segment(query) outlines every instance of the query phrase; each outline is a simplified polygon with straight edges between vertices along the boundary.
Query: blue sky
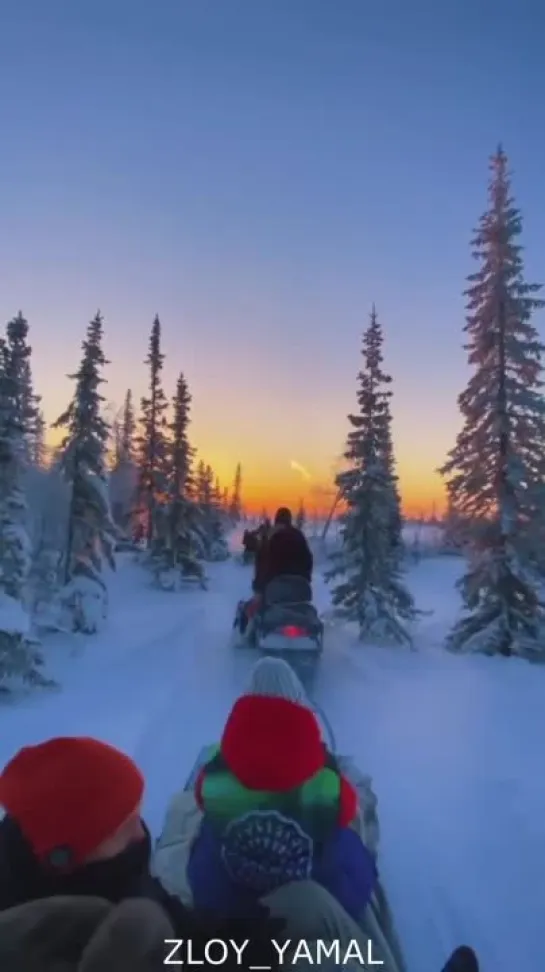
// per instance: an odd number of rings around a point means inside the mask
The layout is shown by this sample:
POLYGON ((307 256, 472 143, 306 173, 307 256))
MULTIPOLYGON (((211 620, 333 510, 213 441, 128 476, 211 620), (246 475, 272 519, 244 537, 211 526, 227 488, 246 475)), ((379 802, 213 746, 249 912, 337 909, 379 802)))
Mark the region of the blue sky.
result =
POLYGON ((0 206, 0 312, 7 321, 21 306, 32 325, 36 381, 53 420, 72 390, 64 375, 76 368, 83 328, 99 306, 106 316, 110 398, 120 405, 128 385, 138 397, 144 389, 146 342, 155 312, 163 320, 167 391, 173 391, 177 372, 184 369, 193 390, 196 442, 225 479, 240 456, 255 494, 271 489, 273 481, 288 492, 303 488, 289 460, 302 464, 321 480, 344 442, 347 411, 353 406, 361 331, 374 299, 385 328, 387 365, 395 380, 395 429, 402 484, 411 498, 437 489, 433 474, 457 430, 456 396, 466 377, 462 340, 464 276, 471 270, 470 234, 486 203, 487 158, 501 139, 512 163, 515 195, 524 213, 529 277, 545 281, 545 131, 538 113, 545 90, 545 10, 536 2, 376 3, 351 0, 4 0, 2 7, 0 206))

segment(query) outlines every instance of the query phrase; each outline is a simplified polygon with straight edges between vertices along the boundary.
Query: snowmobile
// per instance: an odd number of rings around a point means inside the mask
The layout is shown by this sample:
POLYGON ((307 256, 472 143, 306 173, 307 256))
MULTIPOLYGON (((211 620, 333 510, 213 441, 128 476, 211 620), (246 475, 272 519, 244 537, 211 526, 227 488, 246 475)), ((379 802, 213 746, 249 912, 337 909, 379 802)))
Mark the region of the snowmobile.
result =
POLYGON ((245 565, 254 564, 255 558, 259 544, 260 535, 258 530, 250 530, 246 529, 244 532, 242 542, 243 547, 242 562, 245 565))
MULTIPOLYGON (((383 885, 380 881, 360 925, 363 933, 376 943, 385 959, 385 967, 391 972, 407 972, 407 968, 396 930, 393 917, 383 885)), ((335 753, 335 740, 328 721, 316 706, 315 710, 324 728, 324 741, 335 755, 340 769, 354 784, 360 797, 361 814, 359 828, 361 835, 365 835, 365 842, 374 855, 378 856, 379 826, 377 811, 377 798, 373 790, 371 778, 361 772, 351 758, 335 753)), ((461 946, 454 951, 440 972, 479 972, 479 964, 473 950, 466 946, 461 946)), ((185 791, 191 791, 201 768, 210 760, 217 751, 217 745, 211 744, 202 748, 184 787, 185 791)))
POLYGON ((298 576, 284 575, 273 580, 266 588, 261 608, 242 631, 245 608, 243 600, 238 604, 233 626, 235 630, 241 634, 241 644, 254 647, 266 654, 281 656, 290 661, 294 655, 304 655, 311 659, 318 658, 323 650, 324 626, 312 601, 312 592, 310 584, 303 578, 298 576))

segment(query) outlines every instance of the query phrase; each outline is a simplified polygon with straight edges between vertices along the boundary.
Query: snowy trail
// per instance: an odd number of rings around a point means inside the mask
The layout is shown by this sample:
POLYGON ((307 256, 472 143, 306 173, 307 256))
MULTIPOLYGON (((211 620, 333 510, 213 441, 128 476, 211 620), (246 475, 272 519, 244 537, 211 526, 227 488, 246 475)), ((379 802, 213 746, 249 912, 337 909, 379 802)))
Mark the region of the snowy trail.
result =
MULTIPOLYGON (((539 971, 544 944, 543 905, 545 898, 545 799, 541 743, 545 730, 543 673, 521 662, 452 657, 437 648, 457 609, 451 588, 460 564, 445 561, 420 565, 412 571, 412 582, 422 608, 436 607, 436 613, 421 620, 418 653, 356 646, 345 631, 328 628, 325 654, 313 687, 314 698, 325 710, 333 726, 339 750, 351 754, 372 777, 378 797, 381 832, 380 867, 406 953, 410 972, 436 972, 451 949, 465 939, 481 953, 483 972, 539 971)), ((212 566, 210 589, 173 595, 151 590, 142 573, 127 565, 117 579, 109 630, 95 639, 83 639, 85 647, 78 657, 66 660, 68 639, 62 639, 49 651, 64 688, 0 710, 0 761, 4 761, 21 745, 61 733, 88 733, 108 740, 131 753, 144 770, 148 783, 144 812, 153 833, 160 828, 168 798, 183 784, 203 743, 217 739, 232 701, 243 688, 255 655, 230 649, 229 639, 235 601, 248 593, 251 571, 233 563, 212 566)), ((328 592, 319 576, 314 587, 320 608, 328 605, 328 592)))
POLYGON ((372 777, 379 800, 381 835, 380 866, 411 972, 434 972, 454 946, 464 940, 473 945, 481 956, 483 972, 517 969, 540 972, 544 945, 543 906, 545 899, 545 793, 541 744, 545 732, 543 671, 520 661, 453 656, 437 649, 457 610, 451 588, 459 563, 421 564, 413 573, 413 586, 422 607, 436 606, 435 615, 421 619, 418 653, 355 646, 347 635, 330 633, 329 649, 316 690, 318 702, 325 708, 335 728, 339 749, 349 752, 372 777))
POLYGON ((146 573, 128 562, 113 580, 112 613, 106 630, 94 638, 58 636, 45 642, 50 671, 59 681, 61 689, 39 693, 0 710, 0 764, 6 761, 18 747, 55 735, 90 735, 110 742, 132 755, 143 769, 148 783, 144 811, 153 833, 160 827, 169 795, 183 784, 203 743, 217 738, 234 697, 243 685, 253 659, 245 653, 238 655, 228 649, 235 601, 246 594, 249 574, 241 568, 211 565, 208 591, 193 589, 175 595, 151 589, 146 573))
POLYGON ((53 726, 57 734, 75 733, 95 735, 111 741, 118 746, 131 748, 135 737, 146 730, 147 723, 164 701, 165 695, 173 691, 172 684, 178 677, 179 660, 183 655, 183 646, 179 644, 185 626, 197 624, 205 609, 200 606, 181 612, 181 617, 160 629, 160 634, 140 636, 130 652, 125 645, 119 655, 113 651, 108 659, 100 650, 101 646, 87 646, 82 657, 72 661, 73 669, 67 672, 62 680, 61 690, 44 693, 42 697, 28 699, 12 711, 1 712, 4 726, 3 741, 10 735, 10 723, 18 723, 24 713, 34 730, 26 736, 42 737, 46 727, 49 732, 53 726), (92 650, 96 647, 98 657, 91 657, 92 650), (165 675, 172 669, 172 680, 165 675))
POLYGON ((150 724, 137 749, 132 751, 148 780, 148 796, 144 810, 151 830, 156 833, 161 825, 167 801, 174 791, 183 785, 202 746, 219 738, 226 718, 234 699, 244 686, 255 657, 250 653, 233 651, 230 646, 230 632, 236 600, 245 594, 244 578, 219 569, 218 574, 218 587, 207 592, 206 610, 200 614, 199 621, 186 639, 183 653, 178 659, 178 678, 169 678, 164 707, 150 724))

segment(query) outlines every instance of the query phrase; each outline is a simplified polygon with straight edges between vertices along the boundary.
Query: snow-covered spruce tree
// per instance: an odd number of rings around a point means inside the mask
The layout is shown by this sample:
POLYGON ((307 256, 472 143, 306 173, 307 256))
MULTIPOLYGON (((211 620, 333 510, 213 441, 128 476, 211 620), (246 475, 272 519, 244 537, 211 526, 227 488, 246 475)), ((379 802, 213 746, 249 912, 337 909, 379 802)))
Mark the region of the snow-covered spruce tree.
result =
MULTIPOLYGON (((222 492, 219 477, 215 477, 211 469, 210 470, 212 481, 212 485, 210 493, 209 528, 210 541, 209 552, 210 559, 214 561, 222 561, 229 558, 229 552, 226 535, 227 518, 224 513, 222 505, 222 492)), ((242 519, 242 509, 241 514, 242 519)))
POLYGON ((22 431, 22 442, 24 449, 24 458, 29 460, 31 455, 39 401, 34 394, 30 361, 32 350, 28 342, 28 323, 20 310, 17 315, 8 323, 6 329, 8 356, 8 367, 16 393, 15 407, 17 423, 22 431))
POLYGON ((82 359, 78 371, 69 377, 76 382, 74 395, 68 407, 54 423, 54 427, 65 429, 65 435, 61 444, 61 471, 70 488, 70 498, 64 568, 65 589, 63 599, 73 630, 89 633, 95 633, 106 613, 107 590, 103 575, 103 567, 105 562, 114 570, 115 527, 110 514, 106 467, 106 455, 110 429, 102 414, 103 397, 98 390, 103 383, 102 370, 108 363, 102 350, 103 322, 102 315, 98 312, 88 326, 86 336, 82 344, 82 359))
POLYGON ((0 340, 0 691, 7 691, 15 679, 34 685, 52 685, 40 672, 43 660, 38 644, 30 635, 30 620, 27 611, 28 585, 31 562, 31 544, 28 532, 28 512, 24 489, 25 456, 24 429, 19 408, 22 392, 11 357, 11 350, 6 341, 0 340))
POLYGON ((520 245, 522 218, 511 197, 506 155, 500 147, 492 158, 489 203, 473 239, 473 254, 481 267, 468 277, 466 325, 468 360, 473 373, 457 402, 465 423, 442 470, 452 508, 473 525, 473 554, 468 571, 459 584, 466 613, 450 634, 447 646, 453 650, 477 650, 487 653, 545 657, 544 615, 530 571, 535 559, 532 532, 542 537, 545 427, 545 402, 542 391, 542 357, 544 349, 531 316, 544 303, 535 296, 541 287, 526 283, 520 245))
MULTIPOLYGON (((389 532, 393 556, 401 561, 405 554, 405 548, 403 536, 403 521, 401 501, 396 465, 391 426, 392 420, 390 405, 392 393, 389 389, 386 395, 384 406, 385 414, 385 452, 386 464, 393 490, 393 499, 389 532)), ((379 349, 382 344, 382 335, 379 330, 379 349)), ((384 376, 385 382, 391 382, 390 376, 384 376)), ((376 321, 376 312, 373 306, 373 313, 376 321)))
POLYGON ((200 459, 197 464, 195 476, 195 497, 198 503, 202 507, 207 507, 209 500, 209 490, 210 484, 207 479, 205 460, 200 459))
POLYGON ((231 526, 228 515, 225 513, 224 500, 225 491, 220 481, 220 477, 216 474, 214 484, 214 501, 218 511, 222 526, 222 532, 224 532, 231 526))
POLYGON ((149 352, 145 362, 149 368, 149 394, 141 400, 141 430, 138 440, 138 452, 139 480, 138 487, 140 511, 145 521, 145 533, 150 551, 156 538, 160 544, 164 539, 165 517, 165 509, 168 487, 167 453, 168 445, 166 436, 168 403, 162 385, 162 371, 165 357, 161 351, 161 323, 156 314, 152 327, 149 345, 149 352))
POLYGON ((121 419, 116 421, 114 436, 114 458, 109 480, 110 499, 114 521, 124 533, 128 534, 130 530, 138 478, 138 472, 135 460, 135 421, 131 389, 126 392, 121 419))
POLYGON ((441 522, 442 534, 442 539, 441 543, 444 551, 451 553, 461 554, 471 536, 472 532, 471 524, 462 516, 457 512, 453 495, 448 493, 447 498, 447 507, 441 522))
POLYGON ((242 468, 239 462, 236 467, 234 480, 230 504, 230 518, 232 523, 236 525, 241 520, 241 508, 242 502, 241 498, 242 484, 242 468))
POLYGON ((390 433, 389 378, 382 370, 382 334, 374 307, 370 324, 364 334, 362 350, 364 365, 358 376, 358 414, 348 416, 351 426, 344 455, 348 467, 336 477, 337 486, 342 493, 345 508, 340 518, 341 530, 341 549, 330 555, 333 565, 327 576, 328 580, 340 579, 333 591, 333 603, 339 615, 358 623, 361 639, 392 640, 412 644, 406 622, 411 622, 417 616, 412 597, 403 582, 401 558, 392 536, 398 501, 396 483, 392 470, 392 447, 390 433))
POLYGON ((38 406, 36 410, 36 415, 34 425, 34 432, 31 443, 30 458, 31 464, 38 469, 43 470, 46 464, 46 452, 45 435, 46 423, 42 409, 38 406))
POLYGON ((121 430, 120 451, 119 459, 121 462, 125 461, 132 462, 134 458, 134 441, 136 425, 132 397, 132 392, 129 388, 126 393, 123 409, 123 414, 121 430))
POLYGON ((15 393, 14 406, 16 423, 21 432, 20 438, 21 456, 24 466, 24 476, 23 487, 27 502, 28 514, 26 518, 26 526, 31 546, 31 564, 29 576, 30 592, 29 603, 35 604, 34 589, 40 568, 37 561, 42 559, 41 550, 42 543, 41 516, 43 481, 45 476, 44 465, 45 452, 44 439, 44 421, 40 406, 40 398, 34 392, 31 367, 31 348, 28 342, 29 327, 26 319, 21 311, 6 325, 7 369, 15 393))
POLYGON ((384 457, 394 493, 391 513, 390 536, 393 554, 401 559, 404 555, 403 530, 403 521, 392 433, 392 424, 391 405, 392 393, 391 389, 392 377, 382 371, 383 357, 383 346, 384 340, 375 305, 373 303, 370 318, 370 324, 368 329, 371 367, 377 371, 378 380, 383 387, 381 402, 384 448, 384 457))
POLYGON ((193 497, 195 490, 193 475, 194 450, 190 443, 189 436, 191 397, 186 379, 182 372, 178 378, 176 391, 172 404, 172 421, 169 427, 170 433, 167 454, 167 466, 169 471, 167 528, 162 537, 163 543, 155 545, 154 564, 157 582, 165 589, 177 590, 181 579, 195 577, 204 587, 205 577, 201 562, 205 551, 204 529, 200 509, 193 497))
POLYGON ((225 486, 222 491, 222 508, 226 516, 229 516, 230 504, 229 487, 225 486))
POLYGON ((295 520, 295 525, 298 529, 303 530, 305 526, 307 518, 304 503, 301 498, 299 505, 296 515, 295 520))
POLYGON ((196 494, 202 518, 205 542, 205 559, 210 560, 221 560, 226 559, 228 553, 224 530, 224 519, 221 508, 221 499, 216 491, 214 474, 212 468, 201 460, 198 465, 196 479, 196 494))
POLYGON ((37 629, 58 630, 60 624, 58 596, 63 574, 63 558, 66 542, 70 493, 70 488, 61 475, 59 459, 56 455, 50 463, 45 441, 45 422, 42 412, 38 410, 30 460, 25 473, 25 490, 31 517, 32 563, 29 581, 31 606, 34 624, 37 629))

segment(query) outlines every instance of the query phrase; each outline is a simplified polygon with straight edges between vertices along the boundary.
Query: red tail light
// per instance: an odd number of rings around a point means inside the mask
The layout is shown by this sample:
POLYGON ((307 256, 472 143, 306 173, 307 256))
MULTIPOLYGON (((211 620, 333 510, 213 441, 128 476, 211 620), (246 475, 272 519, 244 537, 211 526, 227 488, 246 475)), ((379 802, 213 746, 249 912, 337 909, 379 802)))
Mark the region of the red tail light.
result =
POLYGON ((303 637, 307 635, 307 631, 303 628, 297 626, 289 625, 281 629, 283 635, 289 638, 303 637))

